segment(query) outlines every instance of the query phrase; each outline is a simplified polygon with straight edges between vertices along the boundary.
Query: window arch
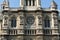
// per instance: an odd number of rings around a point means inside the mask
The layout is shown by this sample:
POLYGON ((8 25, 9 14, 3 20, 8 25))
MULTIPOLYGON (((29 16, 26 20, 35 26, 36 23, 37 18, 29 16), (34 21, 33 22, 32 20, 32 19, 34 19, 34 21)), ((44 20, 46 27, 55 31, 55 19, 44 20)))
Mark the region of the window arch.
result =
POLYGON ((44 26, 46 27, 50 27, 50 19, 49 18, 51 17, 47 16, 46 16, 44 20, 44 26))
POLYGON ((16 27, 16 19, 17 18, 13 17, 11 19, 11 27, 16 27))

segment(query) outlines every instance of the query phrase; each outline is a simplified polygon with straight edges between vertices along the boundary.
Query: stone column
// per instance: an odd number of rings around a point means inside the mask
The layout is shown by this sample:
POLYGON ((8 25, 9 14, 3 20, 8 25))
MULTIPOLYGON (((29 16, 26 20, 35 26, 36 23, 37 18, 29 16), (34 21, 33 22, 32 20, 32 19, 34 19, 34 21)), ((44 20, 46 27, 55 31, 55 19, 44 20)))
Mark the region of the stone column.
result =
MULTIPOLYGON (((51 29, 55 28, 54 27, 54 22, 53 13, 52 11, 51 18, 51 25, 50 23, 51 29)), ((54 30, 53 31, 52 29, 52 34, 54 34, 54 30)))
POLYGON ((3 15, 2 23, 2 27, 4 27, 4 17, 3 15))
POLYGON ((31 6, 33 6, 33 1, 31 0, 31 6))
POLYGON ((29 0, 28 1, 28 7, 29 5, 29 0))
POLYGON ((38 27, 38 16, 36 16, 36 21, 35 19, 36 27, 37 29, 38 27))
POLYGON ((19 29, 20 27, 20 16, 18 14, 16 21, 16 25, 17 27, 15 28, 19 29))
POLYGON ((24 0, 20 0, 20 7, 23 7, 24 3, 24 0))
POLYGON ((38 0, 36 1, 37 3, 37 7, 38 5, 38 0))
POLYGON ((21 0, 20 1, 20 7, 21 5, 21 0))
POLYGON ((40 10, 41 7, 41 1, 39 0, 37 0, 37 8, 38 6, 40 10))

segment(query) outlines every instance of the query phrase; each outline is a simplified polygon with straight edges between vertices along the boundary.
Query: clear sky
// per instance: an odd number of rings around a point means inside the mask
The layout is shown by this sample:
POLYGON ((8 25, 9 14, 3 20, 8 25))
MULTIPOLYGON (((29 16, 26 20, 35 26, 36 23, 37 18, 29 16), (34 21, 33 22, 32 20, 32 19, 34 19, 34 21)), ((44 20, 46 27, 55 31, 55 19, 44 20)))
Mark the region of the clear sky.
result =
MULTIPOLYGON (((43 8, 48 8, 49 7, 51 2, 53 1, 51 0, 41 0, 41 4, 43 8)), ((10 7, 19 7, 19 0, 9 0, 10 4, 10 7)), ((54 0, 57 4, 58 6, 58 10, 60 10, 60 0, 54 0)), ((4 0, 0 0, 0 5, 3 1, 4 0)))

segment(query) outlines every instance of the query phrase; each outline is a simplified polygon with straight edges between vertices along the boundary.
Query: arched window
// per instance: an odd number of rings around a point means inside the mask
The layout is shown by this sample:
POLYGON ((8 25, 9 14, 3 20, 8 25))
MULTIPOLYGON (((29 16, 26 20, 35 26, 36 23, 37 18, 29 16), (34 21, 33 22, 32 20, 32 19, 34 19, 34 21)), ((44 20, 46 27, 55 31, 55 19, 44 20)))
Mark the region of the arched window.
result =
POLYGON ((50 21, 49 16, 46 16, 44 20, 44 23, 45 27, 50 27, 50 21))
POLYGON ((16 18, 14 16, 11 20, 11 27, 16 27, 16 18))

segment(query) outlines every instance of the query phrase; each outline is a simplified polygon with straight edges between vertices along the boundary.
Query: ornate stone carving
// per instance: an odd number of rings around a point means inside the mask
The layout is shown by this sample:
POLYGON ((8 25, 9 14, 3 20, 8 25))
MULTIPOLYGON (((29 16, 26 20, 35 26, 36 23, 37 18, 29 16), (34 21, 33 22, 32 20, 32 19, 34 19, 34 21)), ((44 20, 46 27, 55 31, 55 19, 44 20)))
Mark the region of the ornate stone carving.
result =
POLYGON ((35 20, 34 16, 28 16, 26 20, 27 24, 33 24, 35 20))

